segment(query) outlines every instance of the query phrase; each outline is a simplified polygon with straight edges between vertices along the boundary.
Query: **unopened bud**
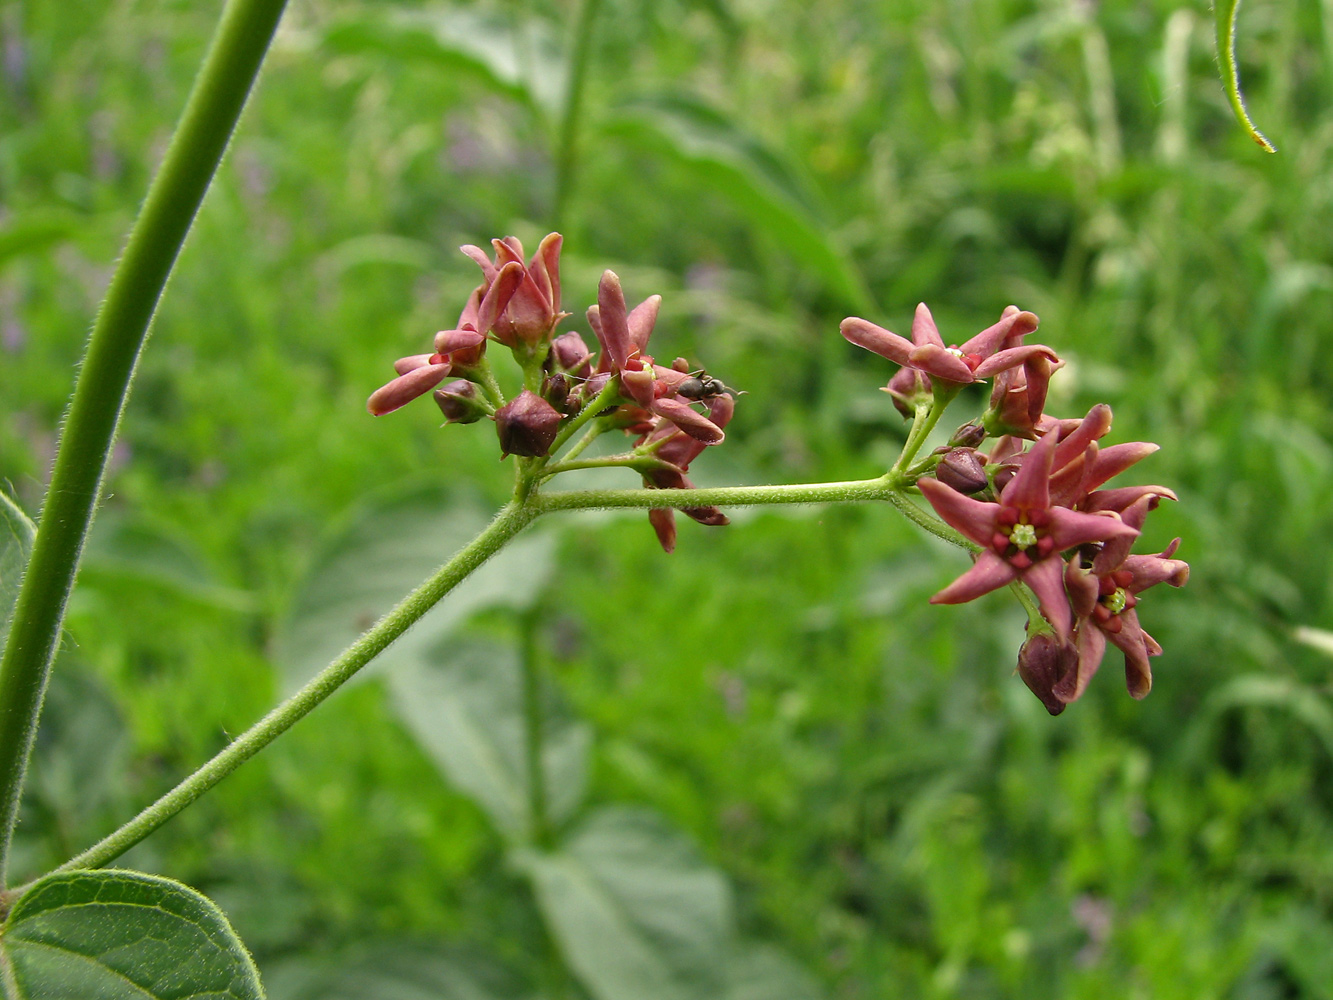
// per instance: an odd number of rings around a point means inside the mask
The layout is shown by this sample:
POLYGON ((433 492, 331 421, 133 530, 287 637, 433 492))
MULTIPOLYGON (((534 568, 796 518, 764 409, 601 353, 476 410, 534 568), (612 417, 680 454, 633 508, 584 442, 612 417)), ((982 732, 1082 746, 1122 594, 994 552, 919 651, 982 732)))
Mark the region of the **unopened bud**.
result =
POLYGON ((544 379, 542 395, 551 405, 562 412, 566 411, 570 388, 570 381, 568 376, 562 372, 558 372, 544 379))
POLYGON ((495 417, 502 452, 506 455, 513 454, 525 457, 536 457, 546 455, 555 439, 562 416, 550 403, 528 390, 524 390, 520 395, 496 412, 495 417))
POLYGON ((988 485, 984 464, 979 457, 976 451, 970 448, 954 448, 945 454, 936 469, 936 478, 942 483, 963 494, 972 494, 980 491, 988 485))
POLYGON ((928 404, 933 398, 933 392, 929 376, 917 369, 904 367, 891 378, 887 386, 882 389, 892 397, 896 409, 906 418, 914 418, 916 407, 920 404, 928 404))
POLYGON ((951 448, 977 448, 987 436, 987 432, 984 426, 976 423, 968 423, 958 428, 948 442, 951 448))
POLYGON ((476 387, 472 382, 460 379, 447 383, 434 391, 433 397, 438 407, 449 422, 466 424, 475 422, 485 415, 485 407, 477 398, 476 387))
POLYGON ((572 331, 561 335, 552 342, 549 358, 558 370, 581 377, 589 375, 591 354, 585 342, 577 332, 572 331))
POLYGON ((1043 633, 1030 637, 1019 650, 1017 671, 1028 687, 1041 701, 1052 716, 1060 714, 1066 708, 1066 703, 1056 696, 1053 690, 1057 684, 1071 672, 1077 670, 1078 654, 1076 648, 1068 643, 1061 643, 1055 636, 1043 633))

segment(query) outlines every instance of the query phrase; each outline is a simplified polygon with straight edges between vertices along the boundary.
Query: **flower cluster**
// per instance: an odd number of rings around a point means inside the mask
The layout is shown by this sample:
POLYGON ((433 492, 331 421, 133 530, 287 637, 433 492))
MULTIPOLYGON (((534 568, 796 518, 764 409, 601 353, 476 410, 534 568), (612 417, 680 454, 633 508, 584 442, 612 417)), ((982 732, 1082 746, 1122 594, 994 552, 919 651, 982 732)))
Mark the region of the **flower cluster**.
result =
MULTIPOLYGON (((561 472, 593 465, 621 465, 639 472, 648 488, 689 489, 688 466, 705 448, 721 444, 734 409, 734 393, 718 380, 678 357, 670 367, 656 364, 647 350, 662 298, 656 294, 629 310, 618 276, 608 269, 599 282, 596 305, 588 309, 587 320, 599 348, 596 358, 579 332, 555 333, 559 323, 571 314, 561 311, 560 234, 551 233, 526 263, 522 245, 515 237, 493 240, 494 258, 475 245, 460 248, 481 268, 483 282, 472 292, 454 328, 436 333, 433 352, 400 358, 394 365, 398 376, 374 392, 366 404, 373 415, 384 415, 429 392, 449 423, 473 423, 488 417, 495 423, 502 454, 532 460, 534 483, 561 472), (508 348, 524 374, 524 389, 506 400, 485 356, 489 342, 508 348), (577 459, 594 437, 616 428, 636 437, 630 452, 595 460, 577 459), (578 429, 585 436, 558 454, 578 429)), ((655 508, 649 518, 664 549, 671 552, 675 541, 674 512, 655 508)), ((728 520, 717 507, 696 507, 683 512, 704 525, 724 525, 728 520)))
POLYGON ((962 426, 949 443, 902 472, 943 520, 979 549, 972 568, 931 599, 933 603, 962 603, 1011 583, 1024 583, 1036 597, 1044 621, 1029 622, 1029 637, 1019 652, 1018 673, 1053 715, 1082 694, 1103 658, 1108 640, 1124 653, 1128 692, 1142 699, 1152 687, 1149 659, 1162 649, 1138 623, 1138 594, 1161 582, 1181 587, 1188 579, 1189 565, 1173 557, 1180 540, 1154 556, 1130 554, 1148 513, 1174 492, 1157 485, 1103 489, 1109 480, 1158 449, 1154 444, 1138 442, 1104 447, 1099 443, 1111 428, 1111 407, 1099 403, 1082 419, 1058 419, 1044 412, 1049 380, 1062 363, 1050 347, 1022 343, 1038 326, 1037 316, 1010 306, 997 323, 958 346, 946 346, 926 305, 918 307, 909 340, 857 317, 844 320, 841 331, 848 340, 903 366, 886 388, 903 414, 934 419, 964 385, 994 376, 989 406, 979 420, 962 426))

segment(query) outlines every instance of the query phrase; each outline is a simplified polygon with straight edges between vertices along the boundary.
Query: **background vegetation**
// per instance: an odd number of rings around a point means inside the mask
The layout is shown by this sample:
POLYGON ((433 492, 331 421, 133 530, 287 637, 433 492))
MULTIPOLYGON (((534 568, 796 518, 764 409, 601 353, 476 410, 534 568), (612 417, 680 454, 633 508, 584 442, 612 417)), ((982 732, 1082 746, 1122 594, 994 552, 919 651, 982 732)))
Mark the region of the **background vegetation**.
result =
MULTIPOLYGON (((1333 352, 1332 16, 1327 5, 1254 0, 1242 21, 1241 61, 1255 118, 1282 151, 1265 157, 1234 126, 1216 76, 1210 15, 1200 4, 736 0, 604 0, 592 9, 587 85, 575 143, 562 128, 564 66, 579 20, 575 3, 292 2, 259 88, 170 285, 137 382, 73 607, 25 809, 17 866, 35 872, 65 859, 175 781, 265 710, 311 660, 365 587, 391 583, 409 558, 442 561, 467 525, 509 489, 488 425, 441 429, 427 404, 372 421, 363 399, 455 316, 477 275, 455 246, 511 232, 531 242, 558 224, 566 236, 565 302, 577 330, 602 266, 619 270, 631 297, 666 296, 655 342, 746 390, 726 447, 695 465, 702 484, 856 478, 883 471, 904 426, 879 392, 891 368, 836 335, 849 312, 904 329, 919 299, 961 340, 1014 302, 1042 316, 1042 339, 1068 357, 1061 410, 1113 403, 1117 439, 1161 442, 1143 475, 1181 493, 1148 524, 1153 544, 1180 534, 1194 576, 1185 592, 1152 593, 1142 617, 1165 648, 1148 701, 1127 699, 1114 654, 1082 702, 1053 720, 1012 674, 1022 615, 1003 594, 959 609, 924 603, 964 562, 876 507, 743 512, 727 530, 683 525, 677 553, 662 555, 643 515, 569 517, 545 526, 468 607, 443 610, 448 653, 484 647, 539 659, 572 717, 591 724, 590 805, 628 806, 685 835, 725 881, 739 936, 794 964, 788 989, 833 997, 1333 997, 1333 721, 1328 658, 1295 630, 1332 627, 1333 352)), ((218 900, 255 953, 273 997, 336 997, 358 974, 402 968, 400 982, 346 995, 469 996, 440 978, 432 993, 391 993, 442 956, 499 995, 576 996, 487 810, 461 790, 390 665, 332 702, 126 859, 191 883, 218 900)), ((78 354, 116 253, 183 101, 218 8, 175 0, 0 3, 0 476, 35 514, 78 354)))

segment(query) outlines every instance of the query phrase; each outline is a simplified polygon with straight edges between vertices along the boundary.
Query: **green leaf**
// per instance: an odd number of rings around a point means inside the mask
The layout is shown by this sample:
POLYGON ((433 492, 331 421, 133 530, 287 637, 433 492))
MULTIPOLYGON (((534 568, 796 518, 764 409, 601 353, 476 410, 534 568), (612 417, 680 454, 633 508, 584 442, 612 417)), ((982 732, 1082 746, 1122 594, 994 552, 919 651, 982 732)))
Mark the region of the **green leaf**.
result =
POLYGON ((853 260, 827 235, 828 227, 821 214, 817 197, 793 167, 725 116, 688 96, 662 95, 637 99, 620 106, 607 121, 606 130, 655 154, 666 153, 695 174, 700 185, 724 194, 755 227, 776 241, 783 250, 823 280, 824 285, 849 306, 863 312, 874 313, 873 301, 853 260))
MULTIPOLYGON (((415 737, 452 784, 476 800, 505 835, 522 841, 533 836, 522 691, 522 674, 516 650, 505 645, 475 642, 455 644, 445 642, 388 675, 394 705, 415 737)), ((586 787, 591 737, 589 727, 570 718, 549 688, 544 693, 542 759, 548 818, 558 824, 571 816, 580 804, 586 787)))
POLYGON ((4 491, 0 489, 0 651, 3 651, 24 568, 27 563, 36 532, 35 525, 4 491))
POLYGON ((438 945, 393 943, 379 943, 333 959, 303 958, 264 972, 270 1000, 497 1000, 525 995, 502 972, 477 960, 475 956, 452 953, 438 945))
POLYGON ((219 909, 208 899, 187 886, 162 877, 129 871, 105 870, 62 873, 43 878, 17 902, 0 932, 4 990, 7 1000, 247 1000, 262 1000, 264 995, 254 963, 219 909))
POLYGON ((725 990, 732 924, 730 894, 723 875, 703 861, 688 841, 651 812, 610 807, 592 814, 558 851, 551 853, 523 852, 517 859, 534 883, 538 904, 571 970, 596 1000, 715 1000, 725 990))
MULTIPOLYGON (((316 561, 276 637, 274 651, 288 692, 310 679, 411 590, 427 578, 486 525, 489 516, 475 500, 446 496, 431 488, 368 506, 316 561)), ((553 566, 553 537, 531 533, 508 544, 379 657, 373 670, 391 670, 395 664, 408 663, 478 610, 498 606, 523 610, 538 599, 553 566)))
POLYGON ((1264 150, 1271 153, 1276 152, 1276 148, 1257 128, 1250 117, 1240 90, 1239 72, 1235 54, 1236 30, 1240 0, 1215 0, 1214 9, 1218 55, 1224 87, 1229 101, 1237 118, 1253 140, 1264 150))
POLYGON ((1285 678, 1261 675, 1245 675, 1236 678, 1215 690, 1205 703, 1195 732, 1190 744, 1191 749, 1199 753, 1203 734, 1222 712, 1235 708, 1250 707, 1267 707, 1284 709, 1305 724, 1322 743, 1329 755, 1333 759, 1333 711, 1327 699, 1311 688, 1285 678))
POLYGON ((739 953, 730 964, 726 1000, 822 1000, 824 992, 803 967, 777 948, 766 945, 752 945, 739 953))
POLYGON ((433 62, 450 71, 468 73, 497 92, 554 115, 563 104, 567 75, 555 31, 547 22, 526 13, 522 18, 503 18, 472 9, 448 8, 382 13, 338 22, 325 33, 325 44, 342 52, 374 52, 399 61, 411 59, 433 62))
POLYGON ((109 689, 74 654, 62 651, 51 676, 44 701, 42 723, 36 735, 32 764, 24 792, 60 818, 66 836, 78 823, 121 794, 129 749, 126 729, 119 707, 109 689))
POLYGON ((113 599, 128 587, 141 586, 226 610, 252 611, 256 604, 254 597, 245 591, 223 585, 205 561, 185 543, 150 524, 132 521, 119 512, 109 512, 97 520, 81 560, 80 585, 102 590, 113 599))

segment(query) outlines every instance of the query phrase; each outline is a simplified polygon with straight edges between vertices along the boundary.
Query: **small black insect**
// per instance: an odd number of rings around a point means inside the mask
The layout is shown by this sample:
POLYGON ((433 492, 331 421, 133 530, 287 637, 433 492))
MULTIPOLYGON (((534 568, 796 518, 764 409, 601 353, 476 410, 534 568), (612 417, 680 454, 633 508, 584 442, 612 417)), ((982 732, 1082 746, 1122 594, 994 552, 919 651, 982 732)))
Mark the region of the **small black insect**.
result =
POLYGON ((724 394, 735 396, 736 392, 717 379, 701 370, 691 374, 677 386, 676 392, 680 396, 696 402, 702 402, 724 394))

